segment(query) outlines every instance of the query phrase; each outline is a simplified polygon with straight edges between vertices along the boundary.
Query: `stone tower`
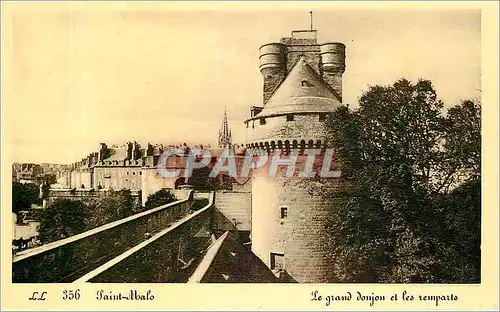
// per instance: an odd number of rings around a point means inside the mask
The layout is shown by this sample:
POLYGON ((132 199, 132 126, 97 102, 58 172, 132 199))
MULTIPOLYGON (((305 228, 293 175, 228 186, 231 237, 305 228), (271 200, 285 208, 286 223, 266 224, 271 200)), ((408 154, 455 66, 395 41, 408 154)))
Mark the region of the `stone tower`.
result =
POLYGON ((227 119, 227 112, 225 108, 224 113, 224 115, 222 124, 220 130, 219 129, 218 146, 220 148, 231 148, 232 146, 231 130, 229 127, 227 119))
MULTIPOLYGON (((246 147, 258 154, 265 153, 269 158, 286 159, 297 157, 299 163, 305 159, 307 153, 312 150, 322 156, 328 146, 328 136, 324 122, 326 115, 341 104, 342 84, 342 77, 345 67, 345 46, 341 43, 317 44, 317 31, 293 31, 291 38, 282 38, 280 43, 272 43, 261 46, 260 67, 264 79, 263 96, 264 107, 252 107, 250 119, 246 120, 247 136, 246 147)), ((325 234, 325 226, 332 211, 332 203, 326 201, 316 193, 320 189, 337 187, 340 183, 337 178, 302 178, 295 176, 289 177, 284 174, 290 166, 280 166, 276 169, 277 175, 271 176, 270 160, 267 165, 252 170, 252 251, 273 270, 286 272, 297 281, 303 283, 315 283, 332 282, 333 263, 328 248, 328 238, 325 234)))
POLYGON ((341 101, 342 95, 342 75, 345 69, 345 44, 334 42, 319 44, 317 43, 317 30, 302 30, 298 31, 292 31, 292 36, 280 39, 280 43, 271 43, 265 44, 260 47, 260 64, 259 68, 264 78, 263 89, 263 104, 265 105, 277 88, 300 57, 304 57, 306 61, 323 79, 334 91, 335 96, 341 101))

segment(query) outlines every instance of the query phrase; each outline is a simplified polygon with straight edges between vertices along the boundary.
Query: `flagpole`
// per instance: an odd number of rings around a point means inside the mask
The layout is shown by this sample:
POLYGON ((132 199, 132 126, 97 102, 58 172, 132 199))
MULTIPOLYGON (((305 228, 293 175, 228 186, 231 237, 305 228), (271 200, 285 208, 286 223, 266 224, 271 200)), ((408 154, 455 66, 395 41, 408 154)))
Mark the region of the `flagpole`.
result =
POLYGON ((310 13, 310 29, 312 32, 313 28, 313 13, 312 11, 308 12, 310 13))

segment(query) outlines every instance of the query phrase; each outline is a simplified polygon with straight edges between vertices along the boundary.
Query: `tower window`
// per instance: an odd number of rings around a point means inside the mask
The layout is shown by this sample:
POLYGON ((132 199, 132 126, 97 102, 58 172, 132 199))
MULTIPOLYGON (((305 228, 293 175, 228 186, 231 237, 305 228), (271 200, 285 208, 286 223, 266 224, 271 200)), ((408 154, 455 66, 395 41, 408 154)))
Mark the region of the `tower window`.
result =
POLYGON ((286 121, 294 121, 294 115, 293 114, 290 114, 286 115, 286 121))
POLYGON ((280 218, 283 219, 287 218, 288 214, 288 207, 283 206, 281 207, 280 208, 280 218))
POLYGON ((262 125, 266 124, 266 122, 265 118, 260 118, 260 124, 262 125))
POLYGON ((284 269, 284 254, 274 253, 270 253, 270 262, 271 270, 280 269, 284 269))

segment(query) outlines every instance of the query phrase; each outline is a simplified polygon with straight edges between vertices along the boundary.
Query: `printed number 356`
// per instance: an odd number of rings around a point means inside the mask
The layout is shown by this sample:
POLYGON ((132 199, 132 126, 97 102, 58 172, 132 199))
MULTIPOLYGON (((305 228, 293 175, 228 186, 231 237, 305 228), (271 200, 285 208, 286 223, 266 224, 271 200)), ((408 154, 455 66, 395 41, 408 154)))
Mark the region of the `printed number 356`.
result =
POLYGON ((80 298, 80 289, 76 289, 78 290, 64 290, 63 293, 63 300, 79 300, 80 298))

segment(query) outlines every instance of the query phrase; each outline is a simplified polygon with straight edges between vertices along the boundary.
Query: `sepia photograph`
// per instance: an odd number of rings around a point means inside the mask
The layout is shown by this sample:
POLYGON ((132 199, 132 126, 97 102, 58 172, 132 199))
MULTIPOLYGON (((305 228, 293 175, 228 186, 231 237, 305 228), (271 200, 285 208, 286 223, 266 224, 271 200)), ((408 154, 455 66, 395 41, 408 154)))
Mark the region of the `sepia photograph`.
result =
MULTIPOLYGON (((484 23, 481 9, 372 8, 272 4, 239 9, 234 5, 156 5, 121 2, 106 5, 102 2, 3 3, 2 34, 9 33, 2 43, 2 192, 2 217, 12 219, 2 233, 2 274, 8 269, 10 285, 78 284, 87 285, 131 284, 119 292, 102 287, 91 289, 94 300, 154 300, 154 290, 136 290, 133 285, 188 284, 336 284, 333 293, 325 297, 311 287, 305 297, 309 302, 366 301, 368 307, 389 297, 338 288, 347 285, 409 284, 480 285, 485 282, 485 208, 484 195, 484 128, 485 109, 497 110, 498 103, 484 101, 484 23)), ((447 291, 414 297, 437 305, 461 300, 455 292, 447 291)), ((79 291, 64 294, 71 299, 81 296, 79 291)))

